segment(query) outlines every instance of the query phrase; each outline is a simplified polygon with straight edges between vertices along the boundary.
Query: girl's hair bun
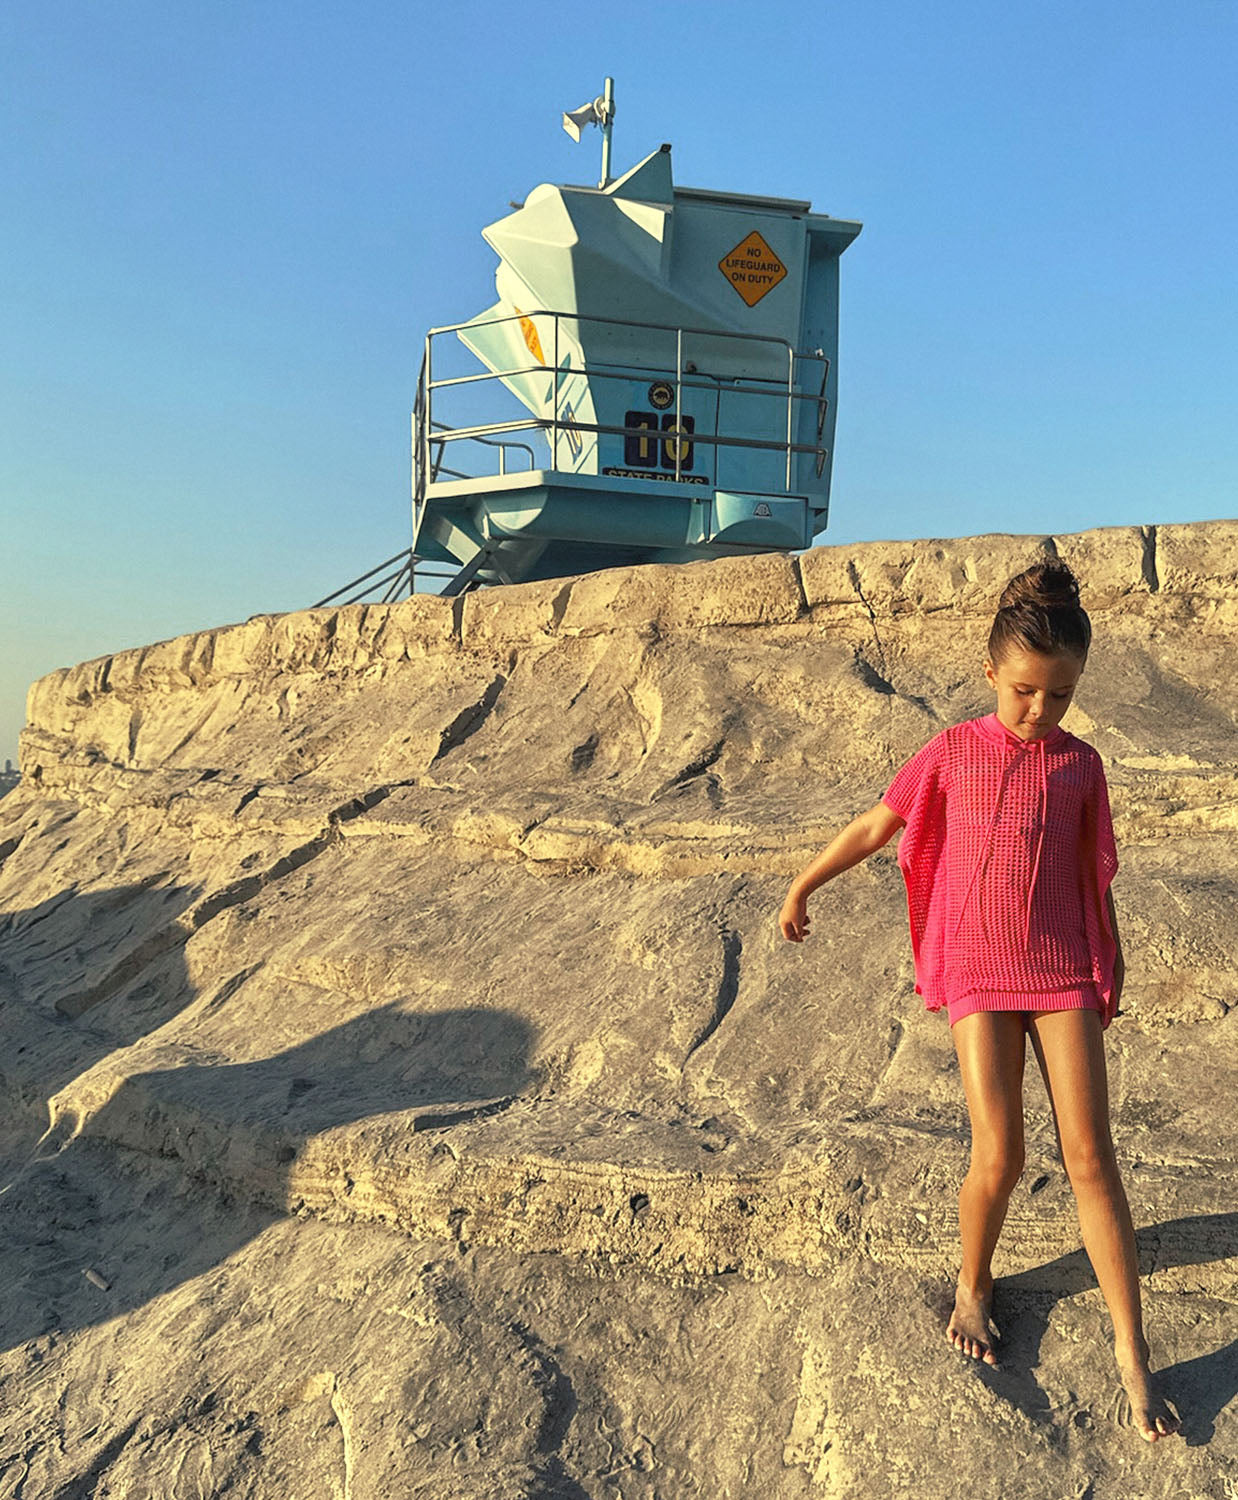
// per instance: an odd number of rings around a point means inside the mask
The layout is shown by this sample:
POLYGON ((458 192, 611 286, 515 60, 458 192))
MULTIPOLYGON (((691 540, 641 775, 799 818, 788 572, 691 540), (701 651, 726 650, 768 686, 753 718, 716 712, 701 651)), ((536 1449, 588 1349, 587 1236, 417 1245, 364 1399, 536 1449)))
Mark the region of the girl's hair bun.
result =
POLYGON ((1011 579, 1007 584, 999 600, 999 608, 1010 608, 1025 603, 1038 605, 1044 608, 1077 608, 1080 604, 1080 589, 1078 580, 1071 569, 1062 561, 1052 560, 1034 564, 1011 579))
POLYGON ((1080 588, 1077 578, 1066 564, 1056 559, 1046 559, 1030 566, 1009 581, 1002 592, 988 643, 990 659, 996 666, 1012 648, 1050 655, 1071 654, 1085 660, 1091 643, 1091 626, 1087 615, 1080 605, 1080 588))

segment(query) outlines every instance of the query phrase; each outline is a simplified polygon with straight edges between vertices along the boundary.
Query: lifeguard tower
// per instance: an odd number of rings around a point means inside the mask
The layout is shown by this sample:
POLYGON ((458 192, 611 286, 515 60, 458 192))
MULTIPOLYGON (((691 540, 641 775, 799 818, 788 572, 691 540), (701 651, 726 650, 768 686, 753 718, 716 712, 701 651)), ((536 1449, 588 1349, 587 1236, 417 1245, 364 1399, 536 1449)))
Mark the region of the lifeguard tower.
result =
POLYGON ((664 144, 615 180, 608 178, 613 95, 607 93, 564 122, 591 118, 603 128, 603 171, 599 187, 542 184, 513 212, 482 230, 498 257, 495 303, 469 321, 434 328, 426 335, 412 422, 413 524, 407 581, 424 565, 447 574, 446 595, 477 586, 565 576, 610 566, 806 548, 827 523, 835 419, 840 257, 862 225, 813 212, 805 201, 678 187, 673 180, 671 147, 664 144))

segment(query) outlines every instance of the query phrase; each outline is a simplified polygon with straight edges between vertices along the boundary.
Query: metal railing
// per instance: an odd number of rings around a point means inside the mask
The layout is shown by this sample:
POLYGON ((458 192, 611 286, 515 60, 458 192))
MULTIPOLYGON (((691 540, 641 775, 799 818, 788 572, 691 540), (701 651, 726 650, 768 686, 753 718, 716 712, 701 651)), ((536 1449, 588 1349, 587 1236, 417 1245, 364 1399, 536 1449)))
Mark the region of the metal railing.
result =
POLYGON ((360 602, 381 588, 385 590, 378 602, 385 604, 393 602, 399 595, 406 581, 409 598, 416 592, 417 576, 451 579, 460 571, 456 566, 429 563, 417 556, 411 547, 406 547, 315 603, 311 608, 319 608, 328 606, 343 607, 360 602))
MULTIPOLYGON (((733 392, 742 396, 786 400, 785 438, 772 439, 693 431, 691 442, 708 446, 776 452, 785 455, 784 491, 791 493, 794 458, 800 454, 816 455, 816 475, 821 476, 828 453, 820 445, 828 409, 826 390, 831 361, 821 350, 797 351, 785 340, 768 335, 658 324, 627 319, 537 309, 430 329, 425 338, 411 425, 412 454, 413 549, 417 543, 428 500, 428 489, 444 472, 458 479, 486 477, 443 467, 447 443, 472 442, 499 449, 499 474, 506 474, 506 448, 519 448, 528 454, 530 470, 536 459, 530 444, 503 441, 505 434, 533 432, 547 435, 553 465, 557 459, 560 431, 567 425, 560 416, 560 382, 563 375, 582 375, 589 381, 667 380, 673 384, 676 438, 683 434, 683 390, 699 389, 717 392, 720 378, 736 380, 733 392), (434 339, 465 330, 516 322, 526 326, 532 318, 553 319, 553 363, 535 359, 528 365, 437 379, 433 376, 434 339), (455 427, 433 418, 434 392, 523 376, 552 376, 551 414, 455 427), (611 358, 607 368, 565 365, 560 358, 560 324, 596 324, 675 336, 675 365, 627 364, 611 358), (699 372, 684 360, 684 338, 747 342, 773 347, 786 359, 786 380, 757 376, 694 378, 699 372), (816 444, 794 442, 796 402, 816 403, 816 444), (796 388, 797 361, 821 364, 820 385, 815 391, 796 388)), ((630 437, 646 435, 644 429, 580 421, 573 415, 570 425, 577 433, 630 437)), ((674 442, 674 479, 682 479, 683 441, 674 442)))
MULTIPOLYGON (((463 479, 479 477, 461 470, 446 467, 443 462, 447 440, 437 436, 435 428, 447 432, 451 431, 445 423, 432 423, 428 441, 432 452, 437 443, 437 454, 432 456, 430 467, 429 482, 438 482, 443 474, 456 479, 463 479)), ((507 453, 508 449, 517 450, 527 455, 528 461, 527 469, 531 471, 535 466, 536 456, 533 448, 529 443, 506 442, 486 436, 473 436, 469 440, 486 447, 497 449, 499 453, 497 473, 501 476, 508 474, 507 453)))

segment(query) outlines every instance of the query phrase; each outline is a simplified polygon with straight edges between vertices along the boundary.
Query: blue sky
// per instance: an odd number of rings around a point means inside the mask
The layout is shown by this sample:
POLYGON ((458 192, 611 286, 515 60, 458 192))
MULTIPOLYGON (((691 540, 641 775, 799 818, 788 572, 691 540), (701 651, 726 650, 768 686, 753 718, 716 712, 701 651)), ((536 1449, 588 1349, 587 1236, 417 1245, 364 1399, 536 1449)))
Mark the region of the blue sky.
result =
POLYGON ((866 224, 843 261, 840 391, 831 527, 824 540, 1049 531, 1238 515, 1238 329, 1235 308, 1238 10, 1229 0, 913 4, 895 0, 638 3, 610 7, 249 0, 10 0, 0 11, 0 560, 0 759, 15 755, 26 683, 55 666, 261 612, 306 606, 407 540, 408 417, 424 328, 473 315, 492 300, 494 258, 478 232, 538 182, 596 179, 597 132, 576 147, 559 128, 559 115, 616 78, 615 170, 671 140, 680 184, 812 199, 816 209, 866 224))

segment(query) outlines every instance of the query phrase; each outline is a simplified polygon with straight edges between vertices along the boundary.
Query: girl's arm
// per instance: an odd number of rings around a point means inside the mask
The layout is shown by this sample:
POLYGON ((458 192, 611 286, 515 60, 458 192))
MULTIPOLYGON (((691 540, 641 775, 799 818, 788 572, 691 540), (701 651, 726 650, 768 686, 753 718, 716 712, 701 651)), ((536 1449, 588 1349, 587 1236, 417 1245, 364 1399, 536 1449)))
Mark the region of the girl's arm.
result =
POLYGON ((1111 887, 1107 887, 1105 897, 1109 920, 1116 947, 1116 953, 1114 967, 1114 992, 1113 1003, 1115 1008, 1119 1001, 1124 984, 1125 966, 1120 937, 1116 919, 1116 912, 1111 887))
POLYGON ((818 858, 797 877, 791 886, 779 916, 779 924, 783 937, 790 941, 803 942, 810 925, 807 910, 807 897, 823 884, 859 863, 887 843, 906 821, 881 801, 854 820, 835 837, 818 858))

